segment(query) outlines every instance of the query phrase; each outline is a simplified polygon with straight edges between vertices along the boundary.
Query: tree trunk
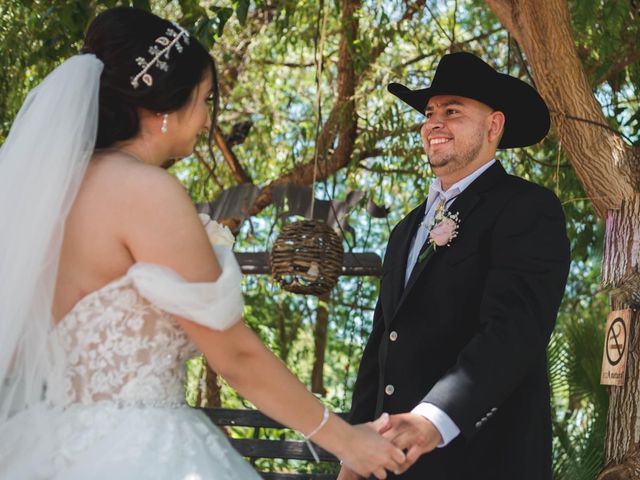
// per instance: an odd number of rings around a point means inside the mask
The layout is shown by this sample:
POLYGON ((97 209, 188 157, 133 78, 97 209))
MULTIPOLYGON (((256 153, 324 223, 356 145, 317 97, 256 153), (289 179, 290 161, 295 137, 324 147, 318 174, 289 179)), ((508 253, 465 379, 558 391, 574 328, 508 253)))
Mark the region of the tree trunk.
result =
POLYGON ((327 339, 327 331, 329 315, 328 304, 330 299, 329 294, 324 294, 318 298, 318 305, 316 311, 316 321, 314 335, 314 347, 315 355, 311 380, 311 388, 312 392, 320 394, 323 396, 327 394, 324 385, 324 381, 323 372, 327 339))
POLYGON ((280 352, 280 357, 282 361, 286 364, 288 359, 290 342, 291 337, 287 333, 285 312, 283 310, 281 305, 277 319, 278 341, 278 345, 280 352))
POLYGON ((217 380, 217 374, 212 370, 204 356, 202 356, 200 379, 197 398, 196 399, 196 406, 203 408, 216 408, 221 406, 220 389, 217 380))
MULTIPOLYGON (((606 242, 603 260, 603 284, 614 289, 612 293, 612 309, 620 309, 639 304, 640 286, 639 274, 640 240, 640 201, 637 195, 640 176, 640 149, 626 145, 618 134, 610 130, 585 74, 574 46, 567 0, 485 0, 522 48, 532 69, 532 74, 538 90, 550 107, 554 126, 561 143, 597 213, 606 219, 606 242)), ((598 478, 608 480, 640 478, 640 347, 638 325, 634 313, 625 384, 621 387, 610 387, 610 402, 605 450, 606 468, 598 478)))
POLYGON ((608 129, 608 125, 585 74, 574 45, 567 0, 485 0, 522 48, 532 69, 532 74, 538 90, 550 107, 554 127, 575 170, 597 213, 603 218, 607 209, 619 208, 623 199, 631 196, 637 187, 639 173, 632 161, 634 154, 632 148, 626 145, 618 134, 608 129))
MULTIPOLYGON (((638 313, 634 312, 632 319, 625 382, 623 387, 609 387, 610 401, 607 423, 607 438, 605 446, 605 460, 608 466, 598 475, 598 480, 640 479, 640 454, 638 447, 640 440, 640 424, 637 419, 640 407, 640 355, 638 313)), ((640 195, 636 194, 631 199, 623 202, 619 210, 608 211, 606 222, 605 243, 602 270, 602 285, 612 287, 611 298, 613 309, 636 308, 640 305, 640 276, 639 272, 640 258, 640 195)))

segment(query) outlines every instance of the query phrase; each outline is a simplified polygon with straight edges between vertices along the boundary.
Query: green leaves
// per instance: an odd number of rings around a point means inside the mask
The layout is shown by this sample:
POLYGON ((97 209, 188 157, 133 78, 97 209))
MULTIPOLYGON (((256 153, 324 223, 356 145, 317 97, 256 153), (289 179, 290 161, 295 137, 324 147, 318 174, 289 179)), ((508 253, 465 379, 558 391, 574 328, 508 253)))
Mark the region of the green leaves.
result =
MULTIPOLYGON (((218 66, 223 108, 218 123, 226 135, 236 123, 252 122, 251 130, 242 142, 232 147, 234 155, 260 187, 312 158, 317 124, 314 48, 319 12, 318 0, 178 0, 98 0, 91 2, 60 0, 55 2, 3 0, 0 6, 0 144, 8 132, 10 124, 27 92, 61 61, 78 51, 88 22, 99 12, 119 4, 135 5, 175 19, 214 53, 218 66)), ((316 185, 316 195, 325 199, 343 198, 349 189, 363 189, 375 202, 392 208, 388 219, 372 219, 359 204, 348 217, 357 234, 346 239, 355 250, 384 253, 390 229, 426 196, 432 176, 422 149, 418 128, 423 118, 388 94, 385 87, 394 80, 416 88, 429 85, 439 58, 453 47, 475 53, 515 76, 529 80, 513 40, 484 3, 471 0, 367 0, 356 13, 360 29, 349 45, 356 71, 356 148, 347 167, 316 185)), ((543 143, 533 147, 498 153, 498 158, 509 171, 554 190, 564 206, 574 262, 554 339, 549 349, 554 415, 554 455, 557 479, 586 480, 600 462, 606 394, 598 384, 597 374, 602 350, 600 330, 606 315, 606 300, 596 295, 604 229, 553 132, 543 143)), ((640 25, 637 1, 569 0, 577 49, 608 121, 635 142, 640 142, 639 62, 640 25)), ((371 326, 371 314, 379 283, 373 278, 342 278, 329 303, 329 334, 325 370, 328 400, 343 410, 349 407, 351 389, 362 350, 371 326)), ((305 298, 282 293, 265 277, 245 279, 248 324, 306 381, 310 376, 313 350, 312 325, 316 303, 305 298)), ((199 146, 197 154, 175 165, 174 171, 197 201, 210 201, 236 181, 216 149, 216 158, 210 158, 204 144, 199 146)), ((342 28, 340 0, 325 0, 326 30, 323 71, 319 86, 323 123, 337 103, 338 61, 342 28)), ((241 226, 239 246, 240 250, 267 251, 279 230, 273 207, 241 226)), ((241 403, 235 394, 225 389, 227 401, 241 403)), ((329 154, 339 145, 331 144, 329 154)))
POLYGON ((250 0, 237 0, 235 3, 235 10, 239 23, 244 26, 246 22, 247 17, 250 4, 250 0))
POLYGON ((554 480, 592 480, 602 467, 605 426, 608 406, 608 395, 599 378, 604 340, 604 326, 608 310, 607 294, 597 293, 599 273, 599 263, 589 259, 585 261, 574 261, 570 273, 567 289, 554 334, 548 350, 549 371, 552 399, 554 445, 554 480))
POLYGON ((638 100, 640 80, 640 57, 637 52, 640 41, 640 11, 635 0, 623 0, 612 2, 604 2, 597 0, 571 0, 569 4, 572 16, 573 30, 577 50, 588 78, 596 93, 613 128, 621 131, 636 144, 640 144, 637 123, 628 123, 640 109, 638 100), (625 113, 616 112, 621 107, 625 113))
POLYGON ((11 121, 28 91, 61 61, 78 52, 88 24, 100 11, 122 4, 153 11, 171 17, 174 12, 178 21, 189 30, 209 49, 222 37, 225 26, 235 14, 242 25, 246 24, 250 9, 250 0, 236 0, 233 7, 207 7, 198 0, 179 0, 179 9, 165 0, 99 0, 92 2, 84 2, 73 0, 62 0, 54 2, 45 2, 6 0, 0 6, 0 64, 3 74, 0 78, 0 145, 8 132, 11 121))
POLYGON ((233 14, 233 9, 229 8, 214 7, 212 10, 213 14, 210 16, 206 13, 201 13, 197 15, 185 18, 185 21, 194 20, 192 28, 195 36, 207 49, 211 49, 215 42, 222 36, 225 25, 233 14))
POLYGON ((151 10, 151 7, 150 0, 132 0, 132 6, 138 8, 146 10, 151 10))
MULTIPOLYGON (((182 12, 180 23, 192 32, 192 33, 207 49, 211 49, 216 41, 222 36, 227 21, 233 16, 234 8, 214 6, 205 7, 197 0, 180 0, 180 8, 182 12)), ((246 4, 248 10, 249 0, 242 0, 242 4, 246 4)), ((246 19, 246 10, 244 13, 243 23, 246 19)))

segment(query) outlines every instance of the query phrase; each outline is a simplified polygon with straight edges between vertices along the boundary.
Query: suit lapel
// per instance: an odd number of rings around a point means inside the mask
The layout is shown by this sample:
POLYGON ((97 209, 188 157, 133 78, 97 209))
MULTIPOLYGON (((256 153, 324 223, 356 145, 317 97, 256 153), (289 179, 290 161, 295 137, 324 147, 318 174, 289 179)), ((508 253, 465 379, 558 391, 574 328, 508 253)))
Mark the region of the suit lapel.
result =
MULTIPOLYGON (((387 289, 383 289, 381 293, 384 303, 390 307, 386 310, 394 313, 397 309, 398 302, 403 292, 404 288, 406 267, 411 241, 424 216, 426 204, 426 199, 407 216, 403 222, 398 226, 398 230, 394 236, 394 240, 393 244, 388 246, 389 250, 393 253, 393 267, 390 273, 389 285, 391 286, 391 292, 387 289)), ((384 318, 390 320, 388 316, 384 318)))
MULTIPOLYGON (((490 167, 473 182, 454 200, 452 204, 447 210, 451 212, 458 212, 460 224, 462 226, 469 217, 481 198, 481 194, 492 187, 499 178, 506 173, 500 163, 496 161, 496 163, 490 167)), ((401 292, 399 299, 395 305, 394 317, 418 281, 426 267, 438 256, 442 255, 447 247, 440 247, 421 262, 417 262, 414 267, 406 286, 401 292)), ((400 285, 404 285, 404 274, 406 270, 406 266, 410 241, 415 232, 415 228, 405 245, 404 258, 404 267, 400 281, 400 285)), ((421 209, 424 211, 424 204, 421 209)), ((394 279, 395 283, 399 279, 394 279)))

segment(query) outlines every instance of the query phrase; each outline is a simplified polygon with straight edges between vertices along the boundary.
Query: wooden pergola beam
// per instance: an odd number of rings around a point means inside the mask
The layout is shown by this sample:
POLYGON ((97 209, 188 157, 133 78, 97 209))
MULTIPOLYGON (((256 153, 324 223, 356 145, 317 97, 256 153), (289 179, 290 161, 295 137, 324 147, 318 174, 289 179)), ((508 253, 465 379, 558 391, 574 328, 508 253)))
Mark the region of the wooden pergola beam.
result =
MULTIPOLYGON (((374 276, 379 277, 382 273, 382 262, 378 254, 370 252, 364 253, 345 253, 344 258, 341 276, 374 276)), ((271 274, 271 270, 268 252, 235 252, 236 258, 244 275, 257 275, 261 274, 266 275, 271 274)))

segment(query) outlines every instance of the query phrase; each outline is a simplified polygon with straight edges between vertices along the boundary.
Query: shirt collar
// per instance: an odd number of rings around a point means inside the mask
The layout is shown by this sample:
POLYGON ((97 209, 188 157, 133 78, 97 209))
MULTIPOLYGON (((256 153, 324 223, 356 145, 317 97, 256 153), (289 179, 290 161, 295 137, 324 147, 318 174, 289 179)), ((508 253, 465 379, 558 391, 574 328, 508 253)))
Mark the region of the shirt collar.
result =
POLYGON ((447 202, 460 194, 476 179, 497 161, 494 159, 486 163, 467 176, 452 185, 447 191, 443 191, 440 179, 438 178, 434 179, 430 185, 426 208, 427 212, 430 206, 438 197, 442 197, 447 202))

